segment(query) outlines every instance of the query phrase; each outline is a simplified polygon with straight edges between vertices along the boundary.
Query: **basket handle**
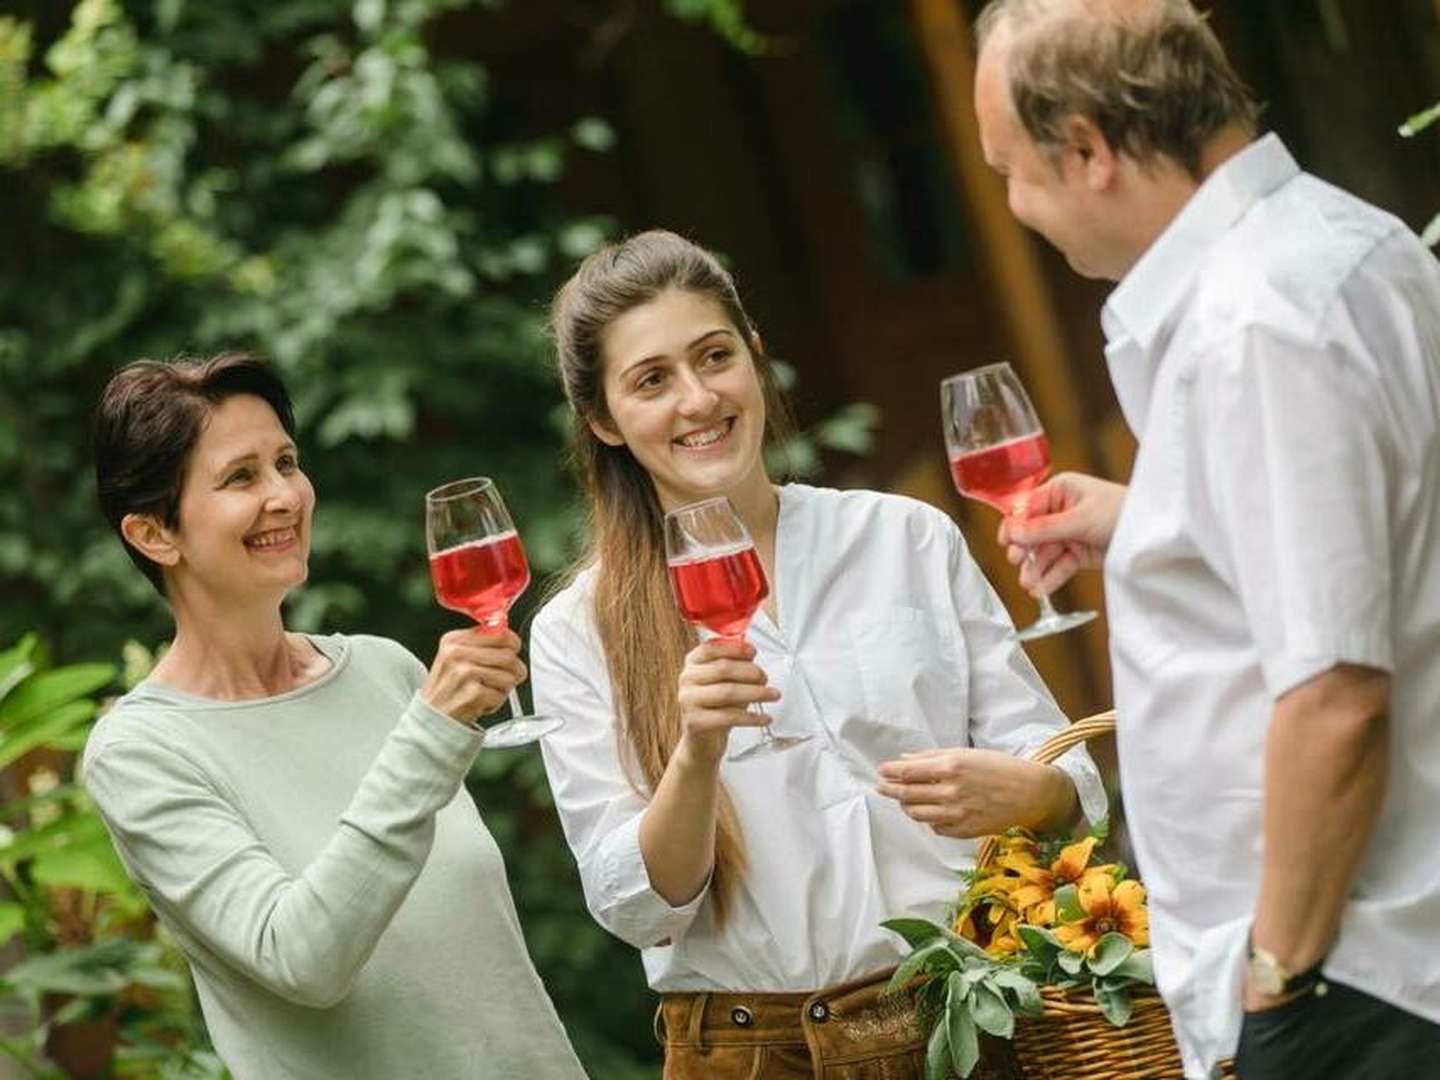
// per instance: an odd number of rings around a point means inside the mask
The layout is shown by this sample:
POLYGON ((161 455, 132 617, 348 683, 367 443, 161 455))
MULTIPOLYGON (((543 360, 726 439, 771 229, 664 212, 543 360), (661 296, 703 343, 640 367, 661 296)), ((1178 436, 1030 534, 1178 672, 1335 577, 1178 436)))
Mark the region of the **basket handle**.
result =
MULTIPOLYGON (((1110 734, 1115 730, 1115 710, 1109 710, 1074 722, 1050 737, 1030 755, 1030 760, 1043 764, 1050 764, 1074 747, 1095 738, 1110 734)), ((982 840, 977 851, 977 866, 983 866, 994 857, 999 838, 992 835, 982 840)))

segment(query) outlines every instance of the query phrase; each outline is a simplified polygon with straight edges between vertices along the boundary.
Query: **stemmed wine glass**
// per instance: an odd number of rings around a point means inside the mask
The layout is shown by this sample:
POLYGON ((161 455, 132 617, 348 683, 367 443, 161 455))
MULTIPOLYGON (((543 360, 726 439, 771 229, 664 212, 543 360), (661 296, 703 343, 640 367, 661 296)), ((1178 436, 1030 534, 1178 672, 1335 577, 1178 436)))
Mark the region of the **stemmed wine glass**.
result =
MULTIPOLYGON (((693 626, 704 629, 721 638, 743 641, 755 613, 770 591, 753 539, 728 499, 723 496, 688 505, 665 514, 665 535, 669 575, 682 617, 693 626)), ((781 750, 807 740, 809 736, 790 737, 773 735, 767 726, 761 728, 761 740, 729 754, 730 761, 781 750)), ((755 711, 764 713, 757 703, 755 711)))
MULTIPOLYGON (((518 533, 494 482, 486 477, 461 479, 436 488, 426 494, 426 533, 431 575, 437 600, 442 607, 468 615, 488 629, 499 631, 508 627, 508 609, 530 583, 530 572, 518 533)), ((509 691, 510 719, 485 729, 485 747, 511 747, 530 743, 564 725, 560 717, 525 715, 515 688, 509 691)))
MULTIPOLYGON (((959 494, 984 501, 1006 514, 1024 518, 1029 492, 1043 481, 1051 469, 1049 443, 1022 383, 1007 362, 991 364, 949 377, 941 383, 942 421, 952 475, 959 494)), ((1072 629, 1097 617, 1093 610, 1061 614, 1055 610, 1047 594, 1040 593, 1038 600, 1041 611, 1038 621, 1013 633, 1013 640, 1027 641, 1072 629)), ((1027 562, 1034 563, 1033 549, 1026 554, 1027 562)))

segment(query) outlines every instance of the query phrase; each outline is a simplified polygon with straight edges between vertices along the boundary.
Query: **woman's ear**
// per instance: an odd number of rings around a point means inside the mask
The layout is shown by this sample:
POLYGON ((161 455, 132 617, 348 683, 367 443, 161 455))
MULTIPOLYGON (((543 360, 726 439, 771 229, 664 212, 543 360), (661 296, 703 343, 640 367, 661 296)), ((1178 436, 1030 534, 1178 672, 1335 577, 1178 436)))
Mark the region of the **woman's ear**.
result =
POLYGON ((173 538, 171 530, 164 526, 154 514, 129 513, 124 516, 120 524, 120 532, 125 541, 152 561, 163 566, 174 566, 179 562, 180 554, 173 538))
POLYGON ((586 414, 585 421, 592 432, 601 442, 613 447, 618 447, 626 444, 624 439, 608 420, 604 420, 593 414, 586 414))
POLYGON ((748 337, 748 343, 752 353, 756 356, 765 356, 765 352, 763 340, 757 329, 751 328, 748 337))

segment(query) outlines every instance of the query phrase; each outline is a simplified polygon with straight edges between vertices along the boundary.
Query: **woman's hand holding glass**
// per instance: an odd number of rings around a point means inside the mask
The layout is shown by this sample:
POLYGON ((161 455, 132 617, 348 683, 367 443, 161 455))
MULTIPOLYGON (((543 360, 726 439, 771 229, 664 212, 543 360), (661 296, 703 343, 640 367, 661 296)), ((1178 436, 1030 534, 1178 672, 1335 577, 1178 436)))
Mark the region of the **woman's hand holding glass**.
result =
MULTIPOLYGON (((425 503, 427 547, 436 598, 441 606, 469 615, 488 633, 477 636, 499 639, 508 631, 508 609, 531 582, 528 562, 515 525, 492 479, 474 477, 448 483, 427 493, 425 503)), ((510 747, 528 744, 564 725, 559 716, 525 715, 513 682, 506 688, 511 710, 510 719, 486 729, 486 747, 510 747)))
POLYGON ((725 755, 730 729, 739 726, 763 726, 769 723, 769 717, 750 708, 780 700, 780 691, 768 685, 766 673, 753 661, 757 650, 745 639, 717 637, 703 642, 688 653, 680 675, 678 695, 681 715, 681 738, 676 752, 698 765, 714 768, 725 755))
POLYGON ((495 713, 508 699, 508 694, 526 678, 527 670, 519 656, 521 641, 511 629, 484 631, 480 627, 450 631, 442 636, 427 678, 421 690, 421 697, 430 707, 462 723, 470 723, 478 717, 495 713))

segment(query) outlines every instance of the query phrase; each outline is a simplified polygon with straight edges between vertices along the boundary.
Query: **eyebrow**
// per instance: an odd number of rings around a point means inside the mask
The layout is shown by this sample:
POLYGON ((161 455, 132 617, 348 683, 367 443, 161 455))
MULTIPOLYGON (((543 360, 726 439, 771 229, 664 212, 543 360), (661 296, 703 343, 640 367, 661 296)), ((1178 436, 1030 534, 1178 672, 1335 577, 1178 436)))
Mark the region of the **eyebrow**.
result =
MULTIPOLYGON (((712 337, 718 335, 724 335, 728 337, 736 336, 734 331, 728 327, 716 327, 702 333, 685 346, 683 351, 688 352, 692 351, 712 337)), ((619 378, 623 378, 635 370, 647 364, 664 359, 664 354, 654 354, 640 359, 627 366, 617 374, 619 378)))

